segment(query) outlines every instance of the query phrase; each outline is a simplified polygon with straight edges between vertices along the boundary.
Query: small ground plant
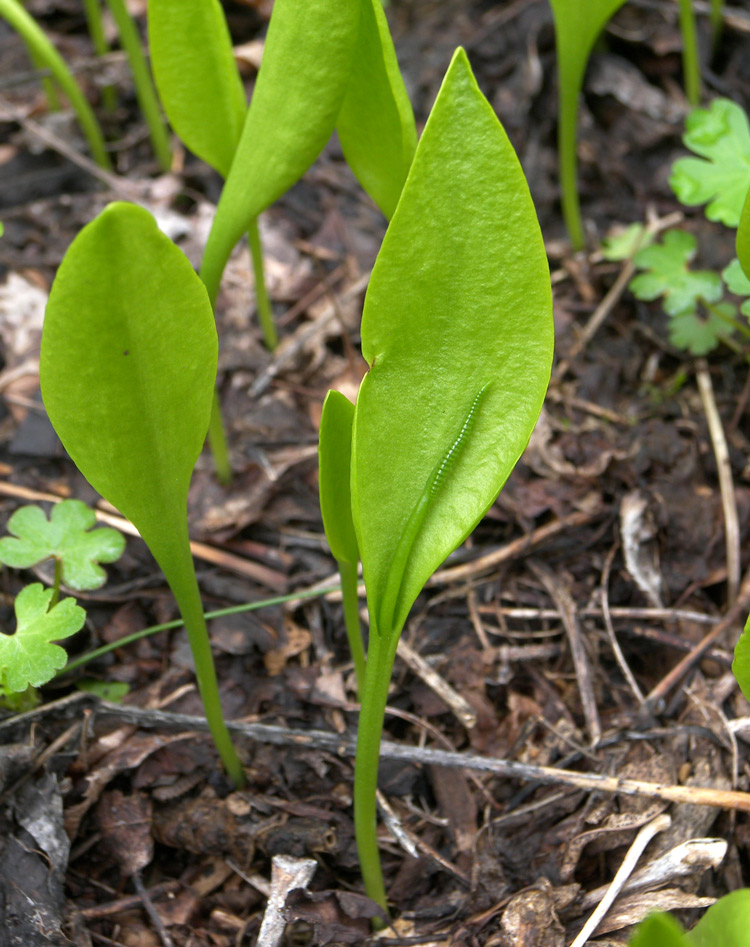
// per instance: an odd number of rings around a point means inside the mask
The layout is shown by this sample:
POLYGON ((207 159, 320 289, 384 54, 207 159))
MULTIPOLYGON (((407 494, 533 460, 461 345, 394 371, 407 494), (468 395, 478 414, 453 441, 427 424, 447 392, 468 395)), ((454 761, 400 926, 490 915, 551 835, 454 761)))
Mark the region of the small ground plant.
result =
POLYGON ((362 326, 362 352, 370 367, 353 406, 344 404, 340 395, 328 395, 321 434, 321 498, 327 534, 335 557, 353 567, 356 555, 362 558, 370 622, 369 646, 362 683, 354 791, 355 825, 360 860, 368 894, 385 909, 387 905, 378 852, 375 807, 379 748, 386 700, 398 641, 411 607, 430 575, 476 526, 494 500, 527 443, 539 413, 549 378, 553 341, 549 273, 540 231, 523 173, 503 129, 476 84, 463 50, 454 56, 422 136, 407 182, 375 265, 365 302, 362 326), (333 482, 351 485, 338 490, 338 509, 333 495, 333 482))
POLYGON ((124 552, 125 540, 119 531, 110 527, 91 529, 96 523, 96 516, 93 510, 78 500, 65 500, 53 507, 49 520, 41 508, 32 505, 18 508, 8 521, 7 529, 11 536, 0 539, 0 562, 15 569, 28 569, 53 558, 55 564, 52 589, 45 589, 39 582, 24 588, 15 600, 17 627, 14 635, 0 634, 0 703, 16 711, 37 701, 36 688, 48 682, 67 661, 67 653, 54 643, 76 633, 83 625, 85 613, 72 597, 59 602, 61 584, 74 591, 94 590, 101 587, 107 579, 101 564, 115 562, 124 552))
MULTIPOLYGON (((696 238, 684 229, 669 230, 658 242, 642 245, 634 257, 635 266, 641 271, 628 285, 637 298, 648 301, 660 299, 669 318, 668 334, 673 345, 693 355, 706 355, 722 344, 741 352, 738 334, 745 343, 750 337, 750 281, 736 258, 720 272, 692 268, 698 250, 696 238)), ((684 144, 696 155, 678 159, 672 168, 670 183, 678 199, 687 206, 706 205, 705 214, 708 219, 732 228, 739 226, 750 181, 750 128, 744 110, 727 99, 717 99, 706 109, 696 109, 687 117, 684 144)), ((604 245, 604 255, 610 259, 624 259, 632 252, 632 241, 643 234, 635 228, 627 239, 604 245)))
POLYGON ((640 925, 630 941, 630 947, 747 947, 750 924, 750 889, 742 889, 724 896, 709 908, 697 924, 689 932, 685 932, 680 924, 668 914, 662 913, 652 915, 640 925))
POLYGON ((51 291, 43 329, 40 364, 41 387, 46 410, 68 453, 90 483, 134 524, 160 564, 183 615, 195 661, 197 680, 211 732, 227 772, 237 786, 243 784, 243 773, 223 718, 213 661, 190 549, 186 513, 188 484, 206 434, 215 383, 218 345, 212 311, 205 289, 184 254, 159 231, 150 213, 132 204, 112 204, 80 232, 64 257, 51 291))

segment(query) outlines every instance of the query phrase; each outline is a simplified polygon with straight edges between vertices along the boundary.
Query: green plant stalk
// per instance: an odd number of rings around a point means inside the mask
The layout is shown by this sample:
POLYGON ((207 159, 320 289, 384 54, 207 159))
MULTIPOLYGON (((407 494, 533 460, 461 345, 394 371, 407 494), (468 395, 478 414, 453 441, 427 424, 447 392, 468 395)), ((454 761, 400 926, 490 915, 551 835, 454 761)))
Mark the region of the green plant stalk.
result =
POLYGON ((715 51, 720 41, 723 28, 723 0, 711 0, 710 17, 712 32, 712 42, 713 50, 715 51))
POLYGON ((561 189, 561 199, 563 215, 573 249, 577 251, 582 250, 585 244, 577 182, 577 143, 576 136, 579 98, 582 88, 583 72, 575 83, 564 83, 561 74, 558 70, 559 98, 559 122, 558 133, 559 173, 561 189))
POLYGON ((396 633, 382 638, 371 622, 367 659, 361 703, 356 752, 353 796, 355 832, 359 860, 367 895, 388 913, 387 901, 378 847, 377 830, 377 785, 380 744, 390 681, 399 637, 396 633))
POLYGON ((248 241, 252 262, 254 278, 257 311, 266 346, 270 351, 274 351, 278 345, 279 339, 274 321, 272 309, 266 286, 264 266, 264 256, 258 222, 257 218, 251 221, 248 231, 248 241))
POLYGON ((111 162, 106 152, 103 135, 94 113, 76 81, 68 69, 63 59, 33 19, 16 0, 0 0, 0 17, 4 18, 22 37, 37 61, 45 64, 50 70, 55 80, 69 100, 76 114, 95 161, 104 169, 111 170, 111 162))
MULTIPOLYGON (((47 101, 50 112, 57 112, 61 110, 61 103, 54 83, 49 75, 44 74, 41 78, 41 81, 47 101)), ((46 63, 40 59, 35 51, 32 47, 27 46, 28 53, 31 61, 35 69, 45 72, 47 71, 46 63)))
POLYGON ((53 591, 49 606, 50 610, 58 603, 62 577, 62 561, 60 558, 56 557, 54 561, 54 568, 53 591))
MULTIPOLYGON (((161 632, 181 628, 186 623, 181 619, 174 620, 142 629, 88 652, 69 662, 54 676, 61 677, 96 659, 116 650, 161 632)), ((204 613, 203 617, 207 620, 252 611, 293 601, 316 598, 332 592, 340 591, 341 586, 337 585, 322 589, 306 590, 235 606, 204 613)))
MULTIPOLYGON (((84 8, 88 30, 96 55, 101 57, 110 51, 105 37, 99 0, 84 0, 84 8)), ((102 103, 107 111, 113 111, 116 104, 116 99, 114 87, 108 84, 102 87, 102 103)))
POLYGON ((232 479, 232 471, 222 416, 218 390, 214 390, 211 414, 208 430, 208 437, 209 445, 213 458, 217 478, 221 484, 226 486, 230 484, 232 479))
POLYGON ((362 698, 366 662, 359 616, 357 564, 338 560, 337 563, 340 575, 345 624, 349 647, 354 663, 358 697, 362 698))
POLYGON ((682 56, 685 90, 688 101, 692 106, 696 106, 700 103, 701 88, 700 65, 699 61, 696 22, 692 0, 679 0, 679 19, 683 45, 682 56))
POLYGON ((161 169, 165 172, 171 169, 172 156, 168 133, 160 108, 149 69, 141 45, 136 27, 126 8, 123 0, 106 0, 116 22, 122 45, 128 58, 134 81, 137 98, 149 130, 149 135, 161 169))
POLYGON ((222 710, 214 662, 187 533, 187 522, 185 521, 184 534, 173 546, 169 561, 162 564, 162 569, 175 596, 184 622, 195 665, 196 678, 209 729, 227 774, 238 789, 246 783, 242 766, 231 739, 222 710))

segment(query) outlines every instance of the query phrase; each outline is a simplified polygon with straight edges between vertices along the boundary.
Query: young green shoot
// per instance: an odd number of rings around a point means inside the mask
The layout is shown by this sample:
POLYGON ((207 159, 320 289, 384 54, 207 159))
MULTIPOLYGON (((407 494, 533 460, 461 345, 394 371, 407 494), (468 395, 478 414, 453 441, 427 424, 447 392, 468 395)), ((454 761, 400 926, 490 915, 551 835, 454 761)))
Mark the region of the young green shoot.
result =
POLYGON ((570 239, 574 250, 582 250, 585 244, 577 182, 577 125, 579 102, 587 63, 596 40, 608 21, 625 1, 623 0, 587 0, 586 4, 578 0, 550 0, 555 24, 558 73, 558 156, 563 215, 570 239))
MULTIPOLYGON (((97 57, 104 57, 109 51, 109 47, 104 30, 100 0, 84 0, 84 8, 89 36, 97 57)), ((116 105, 116 96, 114 87, 108 84, 103 86, 101 90, 102 102, 105 109, 110 112, 114 110, 116 105)))
POLYGON ((409 175, 374 268, 365 303, 362 330, 363 354, 371 368, 360 386, 354 414, 351 472, 352 515, 367 589, 370 631, 358 735, 354 796, 356 837, 366 890, 383 908, 387 908, 377 844, 376 797, 379 746, 392 667, 400 634, 412 604, 434 570, 472 531, 494 500, 527 443, 539 413, 549 379, 553 340, 549 273, 541 234, 523 173, 503 129, 476 84, 464 52, 459 49, 453 59, 417 149, 409 175))
POLYGON ((170 171, 172 160, 171 148, 167 131, 153 84, 150 71, 143 51, 136 26, 125 5, 125 0, 106 0, 113 17, 116 23, 122 46, 127 56, 132 74, 137 98, 149 131, 149 137, 162 172, 170 171))
MULTIPOLYGON (((226 177, 200 270, 214 306, 227 259, 238 240, 247 232, 253 257, 260 316, 269 348, 277 341, 261 277, 258 215, 297 182, 316 159, 338 123, 343 150, 357 177, 388 217, 393 212, 411 161, 416 141, 415 125, 380 0, 309 0, 303 6, 293 0, 276 0, 268 30, 262 63, 249 109, 245 108, 244 92, 232 58, 231 42, 218 2, 150 0, 150 31, 157 83, 172 123, 187 145, 226 177)), ((220 479, 227 480, 230 472, 218 401, 212 412, 209 435, 220 479)))
POLYGON ((693 0, 679 0, 679 18, 682 41, 682 55, 683 75, 686 97, 690 105, 695 106, 699 105, 701 94, 701 77, 695 12, 693 5, 693 0))
POLYGON ((27 569, 52 558, 55 564, 52 606, 58 602, 61 583, 73 591, 96 590, 106 582, 107 575, 99 563, 111 563, 119 559, 125 548, 124 535, 112 527, 91 528, 96 524, 96 513, 82 501, 65 500, 54 506, 48 519, 41 508, 31 505, 22 507, 15 511, 8 521, 7 530, 12 536, 0 539, 0 562, 13 568, 27 569))
POLYGON ((13 29, 20 34, 30 51, 33 59, 37 65, 44 65, 50 70, 54 79, 67 97, 77 116, 79 123, 89 145, 94 160, 105 170, 111 170, 111 162, 105 148, 104 139, 98 122, 89 104, 76 81, 60 55, 33 19, 17 0, 0 0, 0 16, 8 22, 13 29))
POLYGON ((750 280, 750 191, 748 191, 742 209, 736 237, 736 250, 739 263, 746 277, 750 280))
POLYGON ((358 577, 359 551, 351 511, 351 454, 354 405, 341 393, 333 390, 328 392, 323 406, 319 438, 319 488, 321 512, 327 540, 338 566, 341 582, 345 624, 351 654, 354 662, 358 694, 360 698, 365 674, 365 655, 359 616, 358 597, 358 577))
POLYGON ((69 454, 88 481, 135 525, 165 574, 183 616, 195 662, 196 676, 211 733, 229 776, 238 787, 244 782, 242 767, 231 742, 221 708, 217 680, 190 549, 186 511, 189 481, 207 431, 216 374, 218 345, 212 311, 205 289, 186 257, 157 227, 150 214, 136 205, 112 204, 79 233, 64 257, 51 291, 43 331, 40 362, 41 389, 48 415, 69 454))

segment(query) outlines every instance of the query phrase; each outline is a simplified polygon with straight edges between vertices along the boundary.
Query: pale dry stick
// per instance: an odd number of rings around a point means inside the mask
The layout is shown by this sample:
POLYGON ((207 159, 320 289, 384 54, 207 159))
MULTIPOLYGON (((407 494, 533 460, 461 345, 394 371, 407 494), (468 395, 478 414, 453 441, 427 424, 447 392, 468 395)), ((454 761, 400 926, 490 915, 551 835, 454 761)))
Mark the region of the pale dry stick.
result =
POLYGON ((628 283, 635 273, 635 266, 633 259, 640 245, 647 236, 653 236, 683 220, 682 212, 675 212, 663 218, 652 219, 647 223, 639 244, 634 249, 630 258, 625 261, 616 279, 584 327, 566 359, 560 361, 553 374, 553 381, 560 381, 568 371, 572 362, 586 347, 613 309, 626 289, 628 283))
MULTIPOLYGON (((287 577, 280 573, 260 564, 201 542, 190 541, 191 553, 198 559, 215 564, 252 579, 256 582, 275 591, 284 591, 287 587, 287 577)), ((0 495, 4 495, 36 502, 47 502, 58 503, 64 501, 65 497, 12 484, 4 481, 0 481, 0 495)), ((117 528, 122 532, 135 537, 141 536, 132 523, 123 517, 114 515, 95 508, 96 520, 117 528)))
POLYGON ((600 598, 604 623, 613 653, 620 668, 638 703, 642 706, 645 701, 643 694, 628 665, 617 638, 612 621, 609 607, 608 590, 609 578, 613 559, 617 549, 616 543, 606 558, 600 585, 600 598))
POLYGON ((594 933, 618 895, 623 888, 634 871, 638 861, 646 847, 656 834, 668 828, 671 824, 671 818, 665 814, 661 814, 648 824, 642 827, 630 847, 620 867, 616 873, 604 897, 588 919, 570 947, 583 947, 594 933))
POLYGON ((531 559, 529 566, 543 585, 559 610, 561 619, 568 637, 582 704, 583 711, 592 746, 597 746, 602 734, 589 663, 584 644, 575 604, 569 592, 556 578, 551 569, 540 562, 531 559))
POLYGON ((397 654, 415 675, 421 679, 450 709, 461 724, 467 729, 471 729, 476 726, 477 720, 476 713, 466 700, 414 650, 401 638, 398 644, 397 654))
MULTIPOLYGON (((633 873, 622 889, 623 893, 654 887, 660 887, 679 878, 692 877, 709 869, 716 869, 724 859, 728 848, 727 840, 715 838, 694 838, 681 843, 658 857, 643 868, 633 873)), ((586 910, 599 903, 606 893, 607 885, 585 892, 581 902, 581 908, 586 910)))
MULTIPOLYGON (((634 620, 676 622, 684 621, 698 624, 715 625, 721 618, 688 609, 644 607, 610 606, 609 613, 612 618, 634 620)), ((500 606, 499 611, 504 617, 521 620, 533 620, 560 619, 558 609, 508 606, 500 606)), ((579 610, 579 614, 585 617, 599 617, 602 613, 601 607, 587 606, 579 610)), ((498 609, 494 604, 477 606, 480 613, 495 615, 498 609)), ((489 628, 490 633, 500 633, 498 629, 489 628)))
POLYGON ((417 858, 419 854, 416 844, 410 835, 404 828, 401 821, 380 789, 376 790, 376 800, 384 823, 404 851, 413 858, 417 858))
POLYGON ((163 947, 174 947, 174 943, 153 903, 150 895, 143 882, 139 870, 131 875, 133 883, 142 905, 146 913, 150 919, 156 930, 163 947))
POLYGON ((699 359, 696 364, 696 377, 703 407, 705 413, 717 467, 724 520, 727 570, 727 599, 730 606, 736 599, 741 575, 740 556, 740 534, 736 500, 728 448, 721 420, 716 403, 708 366, 705 359, 699 359))
POLYGON ((317 868, 317 862, 312 859, 302 859, 284 855, 274 855, 272 859, 271 894, 268 900, 262 924, 257 938, 256 947, 275 947, 282 942, 288 919, 284 916, 284 907, 289 894, 293 889, 306 888, 317 868))
MULTIPOLYGON (((276 351, 273 361, 254 381, 250 390, 251 396, 257 398, 266 391, 275 377, 288 365, 293 362, 296 356, 336 318, 338 308, 330 303, 311 324, 305 324, 292 336, 284 341, 276 351)), ((367 272, 341 293, 339 300, 339 306, 358 296, 367 287, 371 272, 367 272)))
POLYGON ((674 668, 655 686, 647 696, 646 705, 653 708, 660 703, 674 686, 679 683, 682 679, 713 645, 720 638, 738 621, 744 626, 746 614, 750 608, 750 570, 748 570, 742 579, 736 600, 729 608, 724 616, 706 636, 682 658, 674 668))
MULTIPOLYGON (((380 754, 382 758, 492 773, 500 777, 553 785, 566 785, 582 790, 660 799, 664 801, 750 812, 750 793, 712 788, 661 784, 626 778, 612 777, 594 773, 585 773, 471 754, 404 745, 387 740, 382 742, 380 754)), ((357 738, 318 730, 300 731, 278 726, 255 723, 229 722, 228 729, 236 734, 271 745, 323 749, 343 757, 355 755, 357 738)), ((98 715, 122 720, 141 726, 207 731, 207 723, 204 717, 153 710, 126 705, 111 704, 87 694, 75 697, 83 704, 95 708, 98 715)), ((11 719, 14 724, 22 722, 29 714, 21 714, 11 719)))

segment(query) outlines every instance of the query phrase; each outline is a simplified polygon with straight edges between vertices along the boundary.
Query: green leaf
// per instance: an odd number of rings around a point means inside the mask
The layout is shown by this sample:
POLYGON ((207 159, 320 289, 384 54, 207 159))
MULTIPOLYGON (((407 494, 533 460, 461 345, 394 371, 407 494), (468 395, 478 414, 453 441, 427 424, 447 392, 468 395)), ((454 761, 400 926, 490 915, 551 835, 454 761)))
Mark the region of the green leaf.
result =
POLYGON ((745 199, 738 228, 736 240, 736 245, 737 255, 741 266, 746 276, 750 279, 750 189, 745 199))
POLYGON ((96 513, 83 502, 76 500, 64 500, 52 508, 49 521, 42 509, 33 505, 21 507, 9 519, 6 530, 15 538, 0 538, 0 562, 12 567, 26 569, 52 557, 59 560, 62 566, 62 580, 67 587, 78 591, 98 589, 106 582, 107 574, 98 564, 115 562, 125 550, 125 538, 119 531, 110 527, 104 527, 89 531, 96 523, 96 513))
POLYGON ((103 681, 91 678, 85 678, 75 682, 78 690, 93 694, 101 699, 116 703, 120 703, 124 697, 130 692, 130 685, 124 682, 112 681, 103 681))
POLYGON ((153 71, 160 98, 170 123, 187 147, 224 177, 228 174, 241 133, 247 110, 245 93, 234 59, 231 40, 222 6, 217 0, 148 0, 149 44, 153 71))
POLYGON ((319 439, 319 489, 321 510, 326 537, 334 557, 337 561, 357 564, 359 557, 356 535, 352 521, 350 483, 352 428, 355 406, 341 393, 331 389, 326 396, 322 412, 319 439))
POLYGON ((387 21, 380 0, 363 0, 359 32, 347 89, 336 124, 341 146, 347 161, 365 190, 389 219, 393 214, 415 152, 417 139, 414 117, 398 64, 387 21))
POLYGON ((65 256, 51 290, 42 337, 40 368, 42 393, 47 412, 68 453, 90 483, 134 523, 171 581, 176 548, 187 540, 186 508, 188 484, 208 427, 217 363, 217 337, 212 311, 204 288, 184 254, 158 229, 150 213, 135 205, 114 203, 78 234, 65 256))
MULTIPOLYGON (((736 295, 746 297, 750 297, 750 280, 743 270, 739 260, 735 258, 722 272, 722 278, 729 291, 736 295)), ((750 317, 750 299, 746 299, 740 306, 740 311, 745 315, 750 317)))
POLYGON ((692 947, 743 947, 747 947, 750 927, 750 889, 744 888, 726 895, 709 908, 697 924, 687 935, 687 940, 692 947))
POLYGON ((559 61, 559 71, 563 82, 580 88, 588 59, 597 38, 609 20, 626 0, 589 0, 584 4, 577 0, 549 0, 553 13, 559 61))
POLYGON ((48 611, 53 589, 44 589, 40 583, 35 583, 22 590, 16 598, 14 605, 17 623, 16 631, 11 636, 0 632, 0 683, 5 689, 15 692, 25 691, 29 685, 37 687, 49 681, 67 662, 67 654, 64 649, 53 643, 68 637, 80 630, 85 620, 85 611, 71 598, 64 599, 48 611))
POLYGON ((362 327, 363 354, 371 367, 360 388, 355 411, 352 468, 353 517, 364 569, 371 618, 382 636, 399 631, 422 585, 446 556, 465 539, 493 502, 525 446, 538 416, 549 379, 553 342, 549 274, 542 237, 523 173, 502 127, 479 90, 463 50, 456 51, 422 137, 399 204, 381 248, 366 297, 362 327), (413 515, 427 493, 429 502, 410 545, 403 577, 390 573, 402 554, 401 537, 414 526, 413 515), (400 591, 392 619, 382 616, 383 603, 393 596, 394 582, 400 591))
POLYGON ((750 182, 750 128, 746 114, 741 107, 727 99, 714 99, 709 109, 696 109, 688 115, 683 143, 700 158, 680 158, 673 166, 669 183, 679 200, 689 206, 707 204, 705 214, 708 219, 734 228, 738 225, 750 182))
POLYGON ((236 153, 221 196, 205 250, 201 272, 213 301, 216 295, 222 271, 232 249, 254 219, 298 181, 316 159, 332 134, 348 83, 359 26, 361 0, 276 0, 266 39, 263 59, 236 153))
POLYGON ((650 271, 638 275, 631 280, 629 287, 637 298, 650 301, 664 296, 663 309, 670 315, 681 315, 694 311, 700 298, 715 303, 722 295, 721 279, 718 274, 710 271, 690 271, 688 265, 696 252, 696 240, 691 234, 680 230, 673 230, 666 233, 661 244, 655 244, 638 252, 634 260, 637 268, 650 271))
POLYGON ((644 225, 640 223, 633 223, 610 234, 601 241, 601 253, 603 258, 609 261, 623 261, 632 258, 637 251, 651 245, 654 239, 653 234, 649 233, 644 225))
POLYGON ((748 617, 744 630, 735 647, 732 667, 732 671, 745 698, 750 701, 750 617, 748 617))
POLYGON ((727 321, 736 315, 736 309, 731 303, 720 302, 713 305, 712 309, 690 310, 672 315, 668 325, 669 338, 673 345, 696 356, 705 355, 714 350, 732 330, 727 321))
POLYGON ((658 913, 651 915, 639 925, 629 943, 631 947, 689 947, 689 942, 679 923, 667 913, 658 913))

